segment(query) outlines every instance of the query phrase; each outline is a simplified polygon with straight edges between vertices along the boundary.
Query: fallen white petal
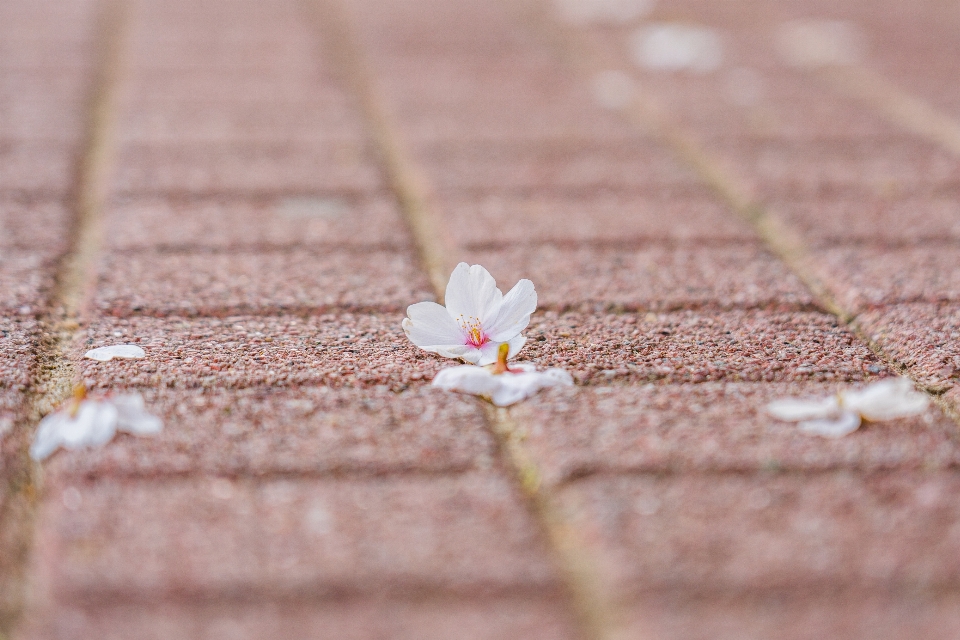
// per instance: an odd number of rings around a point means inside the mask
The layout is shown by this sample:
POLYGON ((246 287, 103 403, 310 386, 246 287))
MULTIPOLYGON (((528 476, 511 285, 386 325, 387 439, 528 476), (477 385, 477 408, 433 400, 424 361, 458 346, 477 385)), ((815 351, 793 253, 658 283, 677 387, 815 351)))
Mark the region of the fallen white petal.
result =
POLYGON ((145 357, 145 351, 137 345, 124 344, 101 347, 87 351, 84 356, 86 358, 103 362, 112 360, 113 358, 130 359, 136 359, 145 357))
POLYGON ((60 445, 71 450, 86 446, 98 446, 107 442, 115 435, 118 413, 117 408, 107 402, 85 400, 80 403, 75 415, 70 415, 69 411, 61 410, 47 416, 41 422, 30 451, 32 459, 41 460, 52 454, 60 445))
POLYGON ((467 365, 441 370, 434 379, 432 384, 445 390, 462 392, 487 398, 496 406, 508 406, 532 396, 542 389, 554 386, 573 385, 573 380, 569 373, 561 369, 550 369, 539 373, 533 365, 523 364, 510 365, 517 372, 510 372, 495 374, 489 369, 477 366, 467 365))
POLYGON ((71 416, 71 405, 47 416, 41 421, 30 449, 30 456, 37 461, 45 459, 60 447, 71 449, 100 446, 110 441, 118 429, 131 433, 141 435, 158 433, 162 428, 162 420, 145 411, 142 397, 138 394, 127 394, 104 400, 82 400, 71 416))
POLYGON ((723 48, 719 33, 707 27, 676 23, 661 23, 649 25, 635 32, 631 38, 631 46, 634 59, 637 64, 653 70, 670 71, 690 70, 697 72, 708 72, 717 69, 722 62, 723 48))
POLYGON ((929 400, 926 395, 915 390, 912 383, 904 378, 890 378, 876 382, 860 390, 841 391, 841 404, 845 410, 856 411, 864 418, 871 421, 881 421, 920 414, 929 406, 929 400))
POLYGON ((509 406, 532 396, 543 389, 555 386, 568 386, 573 384, 573 380, 569 373, 561 369, 550 369, 542 372, 534 371, 526 371, 514 374, 507 373, 497 376, 500 380, 500 385, 496 392, 491 396, 491 401, 498 406, 509 406))
POLYGON ((139 393, 116 395, 110 402, 115 406, 118 413, 117 420, 117 429, 136 435, 151 435, 161 432, 163 425, 162 420, 146 411, 143 399, 139 393))
POLYGON ((801 68, 815 68, 829 66, 854 64, 864 57, 865 41, 863 33, 854 23, 838 20, 823 20, 810 19, 789 21, 781 25, 776 31, 776 46, 781 57, 790 65, 801 68))
POLYGON ((832 419, 823 419, 803 421, 798 424, 799 428, 806 433, 825 437, 836 438, 847 435, 857 430, 861 423, 861 418, 859 414, 851 411, 841 413, 839 417, 832 419))
POLYGON ((827 418, 837 413, 840 407, 836 396, 820 399, 789 398, 770 402, 766 407, 767 412, 774 417, 781 420, 794 422, 819 418, 827 418))

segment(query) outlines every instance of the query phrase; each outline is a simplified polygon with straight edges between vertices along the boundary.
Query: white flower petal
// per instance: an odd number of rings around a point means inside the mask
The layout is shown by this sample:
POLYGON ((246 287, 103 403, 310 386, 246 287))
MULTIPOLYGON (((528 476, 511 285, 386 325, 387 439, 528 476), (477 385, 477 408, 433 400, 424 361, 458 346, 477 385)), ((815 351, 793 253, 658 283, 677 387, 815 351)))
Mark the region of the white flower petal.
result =
POLYGON ((495 320, 488 326, 483 327, 491 340, 499 342, 509 341, 521 333, 529 323, 531 314, 537 309, 537 295, 533 283, 526 279, 521 279, 503 298, 499 312, 495 320))
POLYGON ((474 363, 480 366, 490 365, 496 362, 498 358, 499 345, 503 343, 495 342, 488 342, 479 349, 480 353, 480 358, 474 363))
POLYGON ((117 424, 117 429, 136 435, 149 435, 158 433, 162 430, 163 424, 160 418, 145 411, 143 398, 140 394, 135 393, 116 396, 111 401, 118 411, 117 424))
POLYGON ((518 336, 508 341, 509 347, 508 355, 508 359, 515 357, 526 343, 527 338, 523 336, 518 336))
POLYGON ((482 355, 481 350, 470 345, 434 345, 421 347, 426 351, 440 355, 444 357, 460 359, 471 364, 475 364, 481 359, 482 355))
POLYGON ((528 371, 520 373, 507 373, 497 376, 500 380, 500 385, 496 392, 492 395, 491 400, 496 406, 508 406, 532 396, 542 389, 555 386, 563 386, 573 384, 572 378, 567 372, 556 369, 552 369, 546 372, 528 371))
POLYGON ((407 311, 408 317, 403 320, 402 327, 406 335, 414 344, 423 348, 438 345, 465 345, 464 333, 443 306, 433 302, 421 302, 408 307, 407 311))
POLYGON ((99 446, 109 441, 115 434, 118 413, 116 409, 111 403, 91 400, 82 401, 75 417, 61 423, 60 433, 63 446, 70 449, 74 449, 86 446, 99 446))
POLYGON ((441 370, 433 379, 432 385, 446 390, 467 393, 475 395, 490 396, 497 390, 500 384, 498 377, 489 370, 485 368, 472 365, 464 365, 441 370))
POLYGON ((140 347, 136 345, 126 344, 100 347, 87 351, 84 356, 86 358, 103 362, 112 360, 113 358, 130 359, 136 359, 145 357, 145 351, 140 347))
POLYGON ((30 448, 30 456, 35 460, 42 460, 49 456, 60 446, 62 442, 60 432, 64 423, 70 419, 68 415, 59 411, 47 415, 40 423, 30 448))
POLYGON ((445 302, 447 311, 454 320, 462 316, 468 320, 472 318, 479 322, 482 327, 486 328, 495 320, 499 312, 503 297, 490 273, 480 265, 468 265, 462 262, 454 269, 445 292, 445 302))
POLYGON ((811 420, 800 422, 799 428, 806 433, 825 437, 836 438, 844 436, 856 431, 859 427, 862 419, 858 413, 852 411, 842 412, 838 418, 811 420))
POLYGON ((781 420, 793 422, 818 418, 827 418, 839 412, 839 404, 835 395, 824 399, 798 398, 788 398, 770 402, 766 407, 767 412, 774 417, 781 420))
POLYGON ((926 395, 915 390, 912 383, 904 378, 891 378, 879 381, 868 386, 861 390, 853 390, 841 392, 841 402, 844 409, 857 412, 864 418, 871 421, 879 421, 914 415, 924 412, 930 403, 926 395))

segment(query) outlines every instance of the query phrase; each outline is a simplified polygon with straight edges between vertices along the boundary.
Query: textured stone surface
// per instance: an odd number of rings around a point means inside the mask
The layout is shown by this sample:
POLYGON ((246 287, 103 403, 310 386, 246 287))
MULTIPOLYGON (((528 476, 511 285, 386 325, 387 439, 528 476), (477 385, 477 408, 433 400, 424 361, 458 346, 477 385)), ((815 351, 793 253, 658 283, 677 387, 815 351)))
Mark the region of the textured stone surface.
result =
POLYGON ((761 640, 773 637, 794 640, 813 638, 864 638, 890 640, 906 637, 921 637, 942 640, 953 638, 960 632, 960 617, 957 613, 960 596, 955 591, 926 593, 900 592, 838 591, 834 589, 813 593, 770 592, 737 597, 736 593, 701 598, 670 594, 648 594, 638 603, 630 605, 624 626, 630 633, 640 637, 654 637, 669 640, 761 640))
POLYGON ((322 248, 275 249, 270 251, 193 252, 167 251, 147 252, 134 250, 107 256, 102 263, 96 305, 102 312, 113 315, 127 315, 133 312, 158 315, 226 315, 246 313, 309 312, 333 309, 404 309, 410 302, 430 297, 427 281, 416 268, 415 258, 406 251, 378 252, 329 250, 322 248))
POLYGON ((635 248, 586 248, 551 245, 519 246, 508 249, 464 252, 461 257, 469 262, 482 264, 495 274, 503 291, 521 278, 529 278, 537 287, 539 307, 549 309, 621 309, 651 311, 666 311, 704 307, 721 308, 751 307, 782 308, 810 307, 815 301, 797 278, 768 253, 754 244, 666 248, 653 244, 635 248))
POLYGON ((862 474, 846 471, 820 474, 724 474, 650 475, 589 478, 564 488, 561 502, 594 550, 598 568, 605 581, 622 593, 658 588, 679 588, 691 593, 729 590, 814 589, 879 585, 927 588, 956 585, 960 574, 956 548, 960 543, 960 512, 952 498, 960 479, 954 472, 905 472, 862 474))
POLYGON ((373 599, 294 602, 268 602, 210 605, 183 603, 154 606, 132 605, 87 609, 68 607, 45 625, 36 625, 23 637, 64 640, 80 637, 94 637, 106 640, 124 640, 133 635, 144 640, 158 640, 173 637, 189 640, 249 640, 279 637, 314 638, 318 640, 377 640, 383 638, 399 640, 447 640, 454 637, 464 640, 500 640, 504 638, 527 638, 531 640, 571 640, 576 637, 568 620, 570 613, 548 599, 538 599, 535 594, 531 597, 445 599, 429 601, 373 599))
POLYGON ((243 475, 299 474, 304 475, 342 474, 439 473, 491 467, 493 463, 492 441, 486 432, 479 404, 471 398, 449 396, 438 390, 423 387, 398 394, 382 389, 331 389, 327 387, 303 387, 291 389, 259 388, 226 391, 214 390, 203 392, 146 389, 143 393, 148 410, 164 419, 164 431, 152 438, 119 437, 103 449, 63 452, 48 465, 48 482, 69 482, 74 478, 208 474, 243 475))
POLYGON ((489 473, 474 473, 455 477, 435 476, 315 480, 277 479, 258 481, 217 478, 124 483, 101 480, 92 486, 76 485, 51 494, 41 515, 45 533, 39 544, 38 557, 44 580, 52 580, 53 592, 62 598, 114 603, 153 600, 165 594, 211 599, 257 590, 282 596, 330 596, 340 593, 405 593, 407 589, 431 591, 442 590, 553 589, 554 583, 534 526, 507 481, 489 473))
POLYGON ((38 329, 37 324, 32 318, 10 314, 0 321, 0 384, 3 388, 21 391, 27 388, 30 383, 32 370, 34 365, 36 345, 38 338, 38 329))
POLYGON ((656 195, 608 192, 587 193, 578 197, 553 195, 509 196, 492 195, 470 200, 460 200, 452 197, 442 203, 447 226, 459 245, 465 249, 482 248, 501 243, 506 244, 546 242, 605 242, 613 244, 644 241, 669 245, 682 242, 750 242, 756 239, 748 225, 733 215, 704 189, 692 192, 664 189, 656 195))
POLYGON ((706 314, 687 312, 642 315, 624 314, 547 313, 535 317, 526 333, 530 339, 520 356, 546 366, 561 366, 572 370, 579 382, 594 384, 608 384, 612 382, 702 382, 712 380, 739 381, 860 381, 883 369, 874 355, 848 331, 838 325, 834 317, 819 313, 786 313, 730 311, 706 314))
POLYGON ((22 309, 28 314, 34 313, 45 304, 46 294, 52 284, 53 266, 40 252, 19 250, 0 250, 0 308, 8 314, 15 314, 22 309))
POLYGON ((243 316, 223 318, 173 319, 142 317, 102 320, 88 328, 83 346, 75 353, 83 379, 90 388, 157 387, 186 388, 268 386, 325 383, 331 386, 367 386, 386 385, 397 390, 422 379, 430 379, 444 363, 443 359, 415 348, 403 335, 400 315, 343 314, 302 318, 291 316, 269 317, 243 316), (146 358, 137 360, 114 360, 104 363, 80 359, 86 349, 118 343, 136 343, 146 350, 146 358))
POLYGON ((857 318, 858 323, 869 337, 887 353, 905 366, 909 373, 924 384, 941 391, 952 388, 960 377, 960 309, 955 305, 940 305, 916 303, 896 305, 868 311, 857 318))
POLYGON ((764 413, 767 402, 791 397, 825 397, 848 385, 793 383, 704 383, 562 389, 543 394, 517 407, 513 413, 528 435, 526 441, 546 480, 553 482, 595 473, 627 473, 650 472, 693 473, 728 471, 782 470, 810 472, 831 469, 937 468, 956 464, 960 457, 953 423, 932 406, 924 415, 906 419, 865 424, 854 434, 842 439, 828 439, 801 433, 795 423, 782 422, 764 413))
POLYGON ((340 247, 403 247, 409 244, 409 235, 390 195, 384 194, 375 198, 359 198, 351 194, 334 193, 271 198, 255 201, 231 199, 206 199, 196 200, 158 199, 138 200, 113 207, 108 214, 106 240, 110 246, 120 249, 144 249, 152 247, 225 248, 290 247, 300 245, 317 245, 333 251, 340 247))

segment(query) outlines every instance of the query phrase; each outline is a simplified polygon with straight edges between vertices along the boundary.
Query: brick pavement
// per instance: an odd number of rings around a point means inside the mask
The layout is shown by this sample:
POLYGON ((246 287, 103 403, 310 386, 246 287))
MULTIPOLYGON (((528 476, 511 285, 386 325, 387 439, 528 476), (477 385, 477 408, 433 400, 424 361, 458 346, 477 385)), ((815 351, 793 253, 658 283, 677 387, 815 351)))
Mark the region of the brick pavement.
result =
POLYGON ((3 633, 16 637, 621 638, 955 637, 960 634, 957 485, 956 297, 957 159, 947 127, 916 127, 916 112, 960 121, 949 76, 957 16, 931 0, 903 15, 898 5, 663 0, 645 17, 622 24, 564 23, 555 5, 464 0, 72 1, 62 7, 17 0, 1 6, 0 242, 2 494, 3 633), (571 370, 578 386, 546 393, 507 412, 432 390, 427 383, 443 364, 409 345, 399 327, 405 305, 432 297, 456 261, 482 262, 504 286, 530 276, 541 295, 524 357, 571 370), (58 454, 40 468, 24 459, 31 428, 76 379, 93 389, 137 389, 167 425, 154 440, 121 436, 100 450, 58 454), (759 412, 770 398, 821 393, 903 371, 937 399, 925 416, 866 426, 840 441, 811 438, 759 412), (724 46, 724 64, 710 73, 652 71, 633 64, 626 44, 638 25, 680 19, 718 30, 724 46), (772 35, 786 19, 849 19, 876 45, 853 69, 796 69, 777 57, 772 35), (117 341, 141 343, 149 354, 141 361, 82 362, 85 349, 117 341), (598 74, 614 69, 638 90, 611 110, 591 91, 598 74), (860 73, 868 90, 839 82, 860 73))

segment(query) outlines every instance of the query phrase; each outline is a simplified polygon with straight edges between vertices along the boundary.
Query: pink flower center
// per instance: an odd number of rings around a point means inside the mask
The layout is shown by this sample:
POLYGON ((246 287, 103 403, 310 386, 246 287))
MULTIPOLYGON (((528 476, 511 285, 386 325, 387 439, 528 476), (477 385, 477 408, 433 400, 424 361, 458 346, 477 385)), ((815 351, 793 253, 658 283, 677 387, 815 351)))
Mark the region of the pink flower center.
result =
POLYGON ((472 317, 466 318, 462 315, 458 317, 457 322, 466 333, 465 337, 468 344, 473 346, 479 348, 488 342, 489 338, 483 332, 480 324, 479 319, 472 317))

